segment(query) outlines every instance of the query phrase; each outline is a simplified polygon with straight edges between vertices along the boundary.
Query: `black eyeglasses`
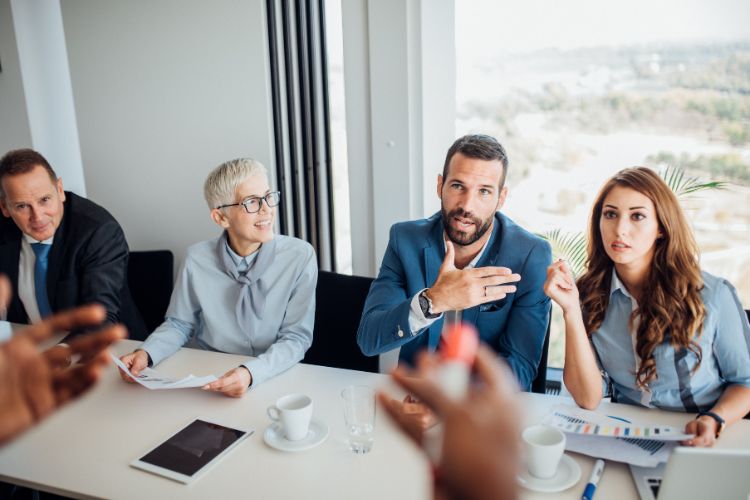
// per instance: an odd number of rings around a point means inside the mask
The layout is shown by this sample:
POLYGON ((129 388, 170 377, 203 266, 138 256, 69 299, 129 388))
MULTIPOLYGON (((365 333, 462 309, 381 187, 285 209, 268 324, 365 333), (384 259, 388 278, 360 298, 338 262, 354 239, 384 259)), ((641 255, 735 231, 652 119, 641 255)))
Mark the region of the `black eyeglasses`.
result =
POLYGON ((235 206, 243 206, 247 213, 257 213, 261 209, 262 203, 264 200, 268 207, 276 207, 280 202, 280 198, 281 194, 279 190, 274 192, 270 192, 262 197, 249 197, 238 203, 224 205, 216 207, 218 209, 235 206))

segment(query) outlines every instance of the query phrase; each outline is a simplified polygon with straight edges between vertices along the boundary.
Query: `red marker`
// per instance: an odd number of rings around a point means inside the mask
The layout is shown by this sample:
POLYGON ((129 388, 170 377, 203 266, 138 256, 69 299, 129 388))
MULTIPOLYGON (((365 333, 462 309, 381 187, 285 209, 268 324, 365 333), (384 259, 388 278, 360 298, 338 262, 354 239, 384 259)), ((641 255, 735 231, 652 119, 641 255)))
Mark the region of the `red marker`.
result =
MULTIPOLYGON (((438 382, 447 396, 455 400, 460 401, 466 397, 470 381, 471 371, 479 344, 479 336, 474 326, 460 321, 460 312, 453 311, 446 315, 441 339, 440 352, 442 361, 435 374, 438 382)), ((427 430, 423 435, 423 446, 434 464, 440 463, 443 433, 442 424, 439 424, 427 430)))
POLYGON ((441 341, 440 351, 443 361, 438 373, 438 379, 443 389, 449 397, 459 400, 466 396, 470 379, 471 370, 479 344, 479 336, 473 325, 459 322, 449 326, 444 332, 441 341))

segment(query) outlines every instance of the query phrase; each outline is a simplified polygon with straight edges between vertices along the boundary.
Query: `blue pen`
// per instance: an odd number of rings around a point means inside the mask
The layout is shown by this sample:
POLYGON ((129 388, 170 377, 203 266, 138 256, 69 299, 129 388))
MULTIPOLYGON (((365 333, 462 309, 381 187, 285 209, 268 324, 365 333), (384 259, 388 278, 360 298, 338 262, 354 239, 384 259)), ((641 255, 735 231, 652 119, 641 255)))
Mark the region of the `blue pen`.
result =
POLYGON ((581 500, 592 500, 594 496, 598 483, 602 476, 605 463, 603 459, 598 459, 595 464, 590 478, 588 483, 585 488, 581 498, 581 500))

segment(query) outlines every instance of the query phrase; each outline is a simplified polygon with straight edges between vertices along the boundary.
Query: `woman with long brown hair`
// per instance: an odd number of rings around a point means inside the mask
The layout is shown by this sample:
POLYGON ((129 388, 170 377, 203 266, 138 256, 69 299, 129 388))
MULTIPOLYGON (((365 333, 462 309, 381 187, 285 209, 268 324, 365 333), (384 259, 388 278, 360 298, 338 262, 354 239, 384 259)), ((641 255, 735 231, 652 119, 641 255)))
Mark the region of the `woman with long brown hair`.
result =
POLYGON ((603 186, 594 204, 589 225, 587 271, 576 283, 563 260, 553 263, 548 269, 545 293, 563 308, 566 333, 564 380, 566 386, 580 407, 594 409, 602 399, 602 376, 610 381, 616 401, 698 414, 686 424, 686 432, 696 436, 683 444, 711 447, 725 425, 740 419, 750 411, 750 326, 734 289, 730 283, 700 270, 697 245, 675 195, 659 176, 650 169, 637 167, 620 171, 603 186))

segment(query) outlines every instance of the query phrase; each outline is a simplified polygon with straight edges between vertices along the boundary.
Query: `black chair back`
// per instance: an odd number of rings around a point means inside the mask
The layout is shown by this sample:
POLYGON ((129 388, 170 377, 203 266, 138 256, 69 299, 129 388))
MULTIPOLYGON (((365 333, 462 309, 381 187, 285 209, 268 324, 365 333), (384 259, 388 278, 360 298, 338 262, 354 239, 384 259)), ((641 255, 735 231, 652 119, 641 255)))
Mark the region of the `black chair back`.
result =
POLYGON ((320 270, 316 290, 316 308, 313 341, 302 362, 311 364, 373 372, 378 372, 379 357, 367 357, 362 354, 356 340, 357 331, 367 295, 373 278, 343 275, 320 270))
POLYGON ((538 367, 536 376, 531 385, 531 392, 544 394, 546 393, 548 353, 549 349, 550 336, 551 314, 550 312, 550 316, 543 346, 542 355, 538 367))
MULTIPOLYGON (((138 251, 130 252, 128 271, 128 283, 132 297, 146 325, 148 334, 158 327, 164 320, 171 296, 174 282, 173 277, 173 270, 174 260, 172 252, 168 250, 157 250, 155 251, 138 251)), ((143 340, 146 338, 136 338, 130 337, 134 340, 143 340)))

